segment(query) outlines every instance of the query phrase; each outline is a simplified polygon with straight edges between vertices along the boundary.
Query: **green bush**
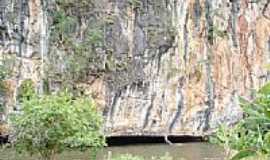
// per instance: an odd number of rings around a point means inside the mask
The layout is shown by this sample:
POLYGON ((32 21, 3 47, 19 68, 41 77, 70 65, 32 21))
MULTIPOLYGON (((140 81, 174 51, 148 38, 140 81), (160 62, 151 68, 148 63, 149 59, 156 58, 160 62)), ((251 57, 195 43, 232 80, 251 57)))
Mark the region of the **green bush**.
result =
POLYGON ((20 152, 26 152, 31 154, 36 154, 44 160, 53 160, 55 155, 63 151, 68 148, 86 149, 89 147, 95 150, 101 147, 105 144, 104 139, 101 133, 102 117, 97 112, 95 104, 91 99, 85 98, 76 98, 76 99, 66 92, 53 95, 34 96, 30 99, 24 99, 22 103, 22 110, 20 114, 12 116, 11 121, 12 122, 16 139, 14 143, 16 148, 20 152))
POLYGON ((267 84, 261 88, 256 94, 256 98, 251 101, 245 100, 247 99, 240 98, 241 105, 243 109, 244 113, 244 119, 239 122, 235 127, 229 128, 225 126, 221 126, 220 128, 214 137, 215 141, 231 149, 239 151, 232 159, 235 160, 240 159, 251 156, 258 155, 270 155, 270 84, 267 84))
POLYGON ((22 102, 24 99, 29 100, 35 95, 35 90, 34 83, 31 79, 27 79, 23 81, 22 82, 18 89, 17 98, 20 101, 18 102, 22 102))

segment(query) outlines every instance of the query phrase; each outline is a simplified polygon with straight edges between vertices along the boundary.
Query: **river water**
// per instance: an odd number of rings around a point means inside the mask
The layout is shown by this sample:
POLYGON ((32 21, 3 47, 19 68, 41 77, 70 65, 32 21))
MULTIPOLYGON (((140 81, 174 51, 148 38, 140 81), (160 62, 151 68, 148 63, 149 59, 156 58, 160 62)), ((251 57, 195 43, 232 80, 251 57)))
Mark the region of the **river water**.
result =
MULTIPOLYGON (((163 156, 166 154, 170 156, 175 160, 224 160, 224 153, 221 147, 206 143, 186 143, 182 144, 178 143, 178 144, 172 146, 164 144, 142 144, 130 145, 118 146, 108 147, 102 150, 98 155, 98 160, 106 160, 108 155, 115 156, 122 154, 131 154, 145 157, 146 160, 148 160, 152 157, 163 156)), ((86 152, 82 153, 83 152, 69 151, 71 152, 66 152, 58 156, 57 160, 89 160, 89 153, 86 152)), ((31 158, 24 155, 20 155, 16 154, 13 150, 6 149, 1 151, 0 152, 0 160, 37 160, 33 157, 31 158)))

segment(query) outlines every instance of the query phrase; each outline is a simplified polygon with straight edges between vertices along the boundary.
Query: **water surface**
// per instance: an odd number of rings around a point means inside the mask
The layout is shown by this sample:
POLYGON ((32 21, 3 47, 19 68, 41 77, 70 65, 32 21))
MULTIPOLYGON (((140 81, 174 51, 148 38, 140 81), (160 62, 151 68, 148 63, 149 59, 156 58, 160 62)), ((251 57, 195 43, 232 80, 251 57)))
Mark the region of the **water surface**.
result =
MULTIPOLYGON (((183 144, 178 144, 171 146, 164 144, 144 144, 128 145, 120 146, 108 147, 99 152, 98 156, 98 160, 106 160, 109 153, 113 156, 116 156, 120 154, 130 154, 142 156, 147 160, 154 156, 163 156, 167 153, 175 160, 224 160, 224 154, 223 150, 219 147, 211 144, 205 143, 185 143, 183 144)), ((89 160, 90 156, 88 152, 68 151, 57 157, 57 160, 89 160)), ((31 157, 24 155, 17 155, 14 151, 9 149, 4 150, 0 151, 0 160, 36 160, 36 157, 31 157)))

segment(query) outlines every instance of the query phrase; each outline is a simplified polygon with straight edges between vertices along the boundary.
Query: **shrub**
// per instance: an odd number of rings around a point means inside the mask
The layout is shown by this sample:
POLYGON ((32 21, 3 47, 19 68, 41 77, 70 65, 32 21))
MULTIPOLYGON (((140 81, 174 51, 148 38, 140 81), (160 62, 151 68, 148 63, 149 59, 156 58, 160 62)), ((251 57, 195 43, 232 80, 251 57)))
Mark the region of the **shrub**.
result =
POLYGON ((34 96, 35 92, 34 82, 30 79, 27 79, 23 81, 22 82, 18 89, 17 99, 21 102, 25 99, 25 100, 29 100, 34 96))
POLYGON ((85 149, 89 147, 93 149, 97 149, 101 147, 105 144, 104 139, 100 131, 102 123, 102 119, 97 111, 94 103, 91 99, 85 98, 74 98, 66 92, 53 95, 33 96, 30 100, 24 99, 22 103, 22 109, 21 114, 14 115, 11 119, 15 133, 16 139, 14 143, 16 148, 19 152, 26 152, 39 155, 43 160, 54 160, 54 156, 58 153, 60 153, 65 149, 70 148, 85 149))
POLYGON ((244 113, 244 119, 239 122, 235 127, 229 128, 224 126, 220 127, 220 128, 214 138, 217 142, 231 149, 239 151, 233 158, 234 160, 256 155, 270 155, 270 84, 267 84, 261 88, 256 94, 256 98, 251 101, 245 100, 247 99, 240 98, 241 103, 244 113))

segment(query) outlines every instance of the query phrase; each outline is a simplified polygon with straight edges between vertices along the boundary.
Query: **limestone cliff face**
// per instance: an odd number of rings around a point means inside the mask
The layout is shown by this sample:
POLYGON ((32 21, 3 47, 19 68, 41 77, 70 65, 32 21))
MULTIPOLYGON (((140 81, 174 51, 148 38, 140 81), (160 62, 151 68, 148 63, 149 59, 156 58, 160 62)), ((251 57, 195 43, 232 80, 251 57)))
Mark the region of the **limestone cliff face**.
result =
POLYGON ((37 86, 39 86, 40 76, 42 63, 41 56, 45 47, 48 47, 44 43, 44 35, 47 30, 45 27, 47 27, 45 14, 42 2, 42 0, 1 0, 0 3, 0 51, 1 59, 8 59, 8 63, 4 64, 11 66, 11 76, 5 83, 7 89, 4 95, 4 105, 5 107, 3 116, 0 112, 2 116, 1 120, 6 120, 6 115, 10 112, 16 109, 16 102, 17 90, 21 83, 25 79, 33 79, 37 86))
MULTIPOLYGON (((238 96, 243 96, 251 98, 254 90, 264 84, 269 78, 269 72, 266 68, 270 60, 270 0, 253 1, 243 0, 159 0, 152 1, 145 0, 104 0, 99 2, 104 4, 104 16, 113 15, 113 22, 104 29, 106 43, 112 50, 112 54, 118 62, 125 64, 125 70, 113 70, 98 78, 90 77, 92 84, 86 83, 79 84, 91 94, 95 93, 96 100, 103 112, 105 121, 104 130, 107 136, 130 135, 203 135, 211 133, 220 123, 232 124, 241 118, 241 111, 238 100, 238 96)), ((46 10, 49 6, 41 0, 1 0, 0 18, 1 40, 0 52, 2 56, 15 56, 15 71, 13 77, 7 81, 10 93, 6 97, 6 113, 13 109, 9 106, 14 106, 17 88, 23 79, 33 79, 38 89, 42 84, 41 77, 45 59, 51 46, 48 46, 49 25, 46 10)))

